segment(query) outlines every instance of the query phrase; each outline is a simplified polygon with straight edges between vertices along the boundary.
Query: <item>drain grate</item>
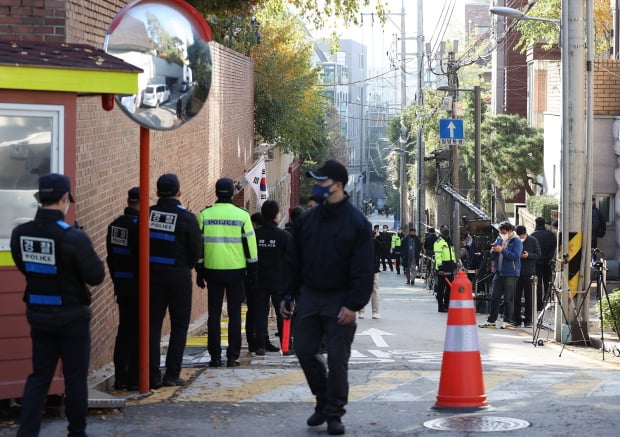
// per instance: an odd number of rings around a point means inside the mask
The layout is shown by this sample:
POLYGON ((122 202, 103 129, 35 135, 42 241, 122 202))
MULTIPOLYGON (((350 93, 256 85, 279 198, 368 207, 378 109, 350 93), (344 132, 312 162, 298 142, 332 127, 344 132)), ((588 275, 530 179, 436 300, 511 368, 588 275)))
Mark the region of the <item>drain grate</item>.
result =
POLYGON ((424 427, 435 430, 469 432, 494 432, 515 430, 527 427, 530 425, 527 421, 512 418, 488 416, 462 415, 435 419, 424 422, 424 427))

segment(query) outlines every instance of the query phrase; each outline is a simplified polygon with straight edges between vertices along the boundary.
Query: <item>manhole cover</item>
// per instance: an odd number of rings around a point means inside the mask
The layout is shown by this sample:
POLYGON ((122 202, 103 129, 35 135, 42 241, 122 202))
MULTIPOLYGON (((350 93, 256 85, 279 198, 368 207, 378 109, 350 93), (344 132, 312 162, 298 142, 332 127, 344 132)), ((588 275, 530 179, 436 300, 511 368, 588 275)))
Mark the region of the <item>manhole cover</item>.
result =
POLYGON ((455 416, 435 419, 424 422, 424 426, 430 429, 448 431, 471 432, 477 431, 482 432, 509 431, 528 427, 529 423, 523 420, 503 417, 483 416, 455 416))

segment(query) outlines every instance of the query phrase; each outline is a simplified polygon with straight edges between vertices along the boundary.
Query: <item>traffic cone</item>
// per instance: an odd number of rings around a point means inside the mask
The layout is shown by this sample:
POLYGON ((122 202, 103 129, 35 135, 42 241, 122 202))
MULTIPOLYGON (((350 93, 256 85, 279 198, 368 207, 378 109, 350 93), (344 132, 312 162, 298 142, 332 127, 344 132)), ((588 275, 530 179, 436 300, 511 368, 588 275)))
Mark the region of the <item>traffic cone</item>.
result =
POLYGON ((474 304, 472 294, 472 285, 464 271, 459 271, 451 284, 446 333, 438 393, 436 402, 432 409, 468 412, 478 411, 490 408, 485 391, 478 339, 474 304))

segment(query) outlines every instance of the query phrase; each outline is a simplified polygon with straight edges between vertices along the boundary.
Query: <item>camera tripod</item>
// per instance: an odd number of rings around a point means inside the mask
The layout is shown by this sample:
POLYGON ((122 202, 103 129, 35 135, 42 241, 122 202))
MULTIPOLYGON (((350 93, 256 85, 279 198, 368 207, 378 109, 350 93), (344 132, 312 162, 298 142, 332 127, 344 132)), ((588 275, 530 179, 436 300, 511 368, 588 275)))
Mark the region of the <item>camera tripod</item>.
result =
MULTIPOLYGON (((616 332, 618 332, 618 327, 616 323, 616 317, 607 292, 606 281, 606 274, 607 270, 606 259, 604 253, 595 247, 592 251, 592 270, 596 280, 596 298, 598 303, 601 335, 602 359, 605 360, 605 355, 604 324, 602 304, 602 295, 604 293, 614 326, 616 332)), ((576 315, 580 313, 587 298, 586 297, 588 292, 592 287, 592 282, 591 280, 583 299, 579 307, 576 311, 576 315)), ((568 332, 569 337, 572 330, 572 325, 571 325, 568 332)))
POLYGON ((537 316, 536 325, 533 333, 532 344, 535 346, 544 346, 544 341, 540 337, 540 333, 541 329, 549 330, 551 329, 544 325, 544 318, 547 311, 553 306, 557 304, 562 314, 563 319, 567 321, 566 313, 561 301, 561 291, 556 287, 555 282, 556 272, 555 268, 556 260, 550 261, 551 271, 550 279, 547 286, 543 291, 543 296, 542 309, 537 316))

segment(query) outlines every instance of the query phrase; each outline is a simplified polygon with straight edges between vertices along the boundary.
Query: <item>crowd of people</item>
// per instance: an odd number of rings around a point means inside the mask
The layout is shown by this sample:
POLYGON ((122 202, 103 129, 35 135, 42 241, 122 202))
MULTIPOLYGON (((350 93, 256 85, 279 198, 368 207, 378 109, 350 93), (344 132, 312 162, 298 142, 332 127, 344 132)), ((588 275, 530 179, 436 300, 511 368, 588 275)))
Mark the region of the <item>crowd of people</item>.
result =
MULTIPOLYGON (((330 159, 319 168, 306 174, 315 183, 305 211, 298 207, 291 210, 285 229, 279 229, 280 209, 276 201, 267 199, 253 216, 232 202, 237 188, 232 179, 223 177, 215 183, 216 202, 196 215, 182 206, 180 182, 174 173, 163 174, 157 181, 157 202, 148 210, 150 279, 149 316, 149 388, 186 385, 180 373, 190 320, 194 277, 197 286, 207 290, 209 368, 223 367, 220 323, 225 299, 228 318, 228 345, 225 352, 226 367, 239 367, 242 344, 242 303, 247 303, 246 334, 249 352, 258 356, 281 349, 270 342, 267 320, 272 305, 276 314, 279 339, 284 321, 292 318, 293 340, 283 348, 296 355, 317 403, 306 424, 312 427, 326 423, 329 435, 345 434, 342 420, 348 398, 348 367, 357 319, 365 317, 365 308, 370 301, 373 319, 380 319, 378 290, 380 272, 389 270, 405 276, 405 285, 414 285, 422 270, 436 275, 435 293, 439 312, 449 311, 449 285, 461 262, 468 262, 475 238, 466 234, 458 255, 448 227, 429 228, 421 240, 414 227, 391 233, 387 225, 372 227, 362 212, 352 205, 345 190, 349 175, 343 164, 330 159), (161 325, 167 312, 170 318, 170 338, 162 373, 160 366, 161 325), (326 352, 326 362, 319 353, 326 352)), ((58 174, 41 175, 36 196, 40 206, 34 220, 16 227, 11 237, 11 252, 17 267, 26 277, 25 299, 33 346, 33 371, 26 382, 17 435, 38 435, 41 423, 40 417, 58 360, 62 360, 66 391, 66 412, 69 436, 85 436, 90 346, 90 286, 99 285, 105 278, 104 264, 84 231, 63 221, 73 200, 68 177, 58 174)), ((503 299, 503 327, 530 326, 533 305, 540 310, 550 282, 550 265, 556 250, 556 236, 539 216, 534 233, 528 235, 525 227, 504 222, 499 225, 500 238, 490 248, 493 270, 491 305, 488 320, 479 327, 495 327, 503 299), (536 277, 539 284, 536 299, 532 300, 532 284, 536 277)), ((107 265, 113 282, 119 322, 114 349, 115 388, 138 390, 138 227, 141 190, 135 187, 129 189, 125 211, 107 227, 107 265)))

